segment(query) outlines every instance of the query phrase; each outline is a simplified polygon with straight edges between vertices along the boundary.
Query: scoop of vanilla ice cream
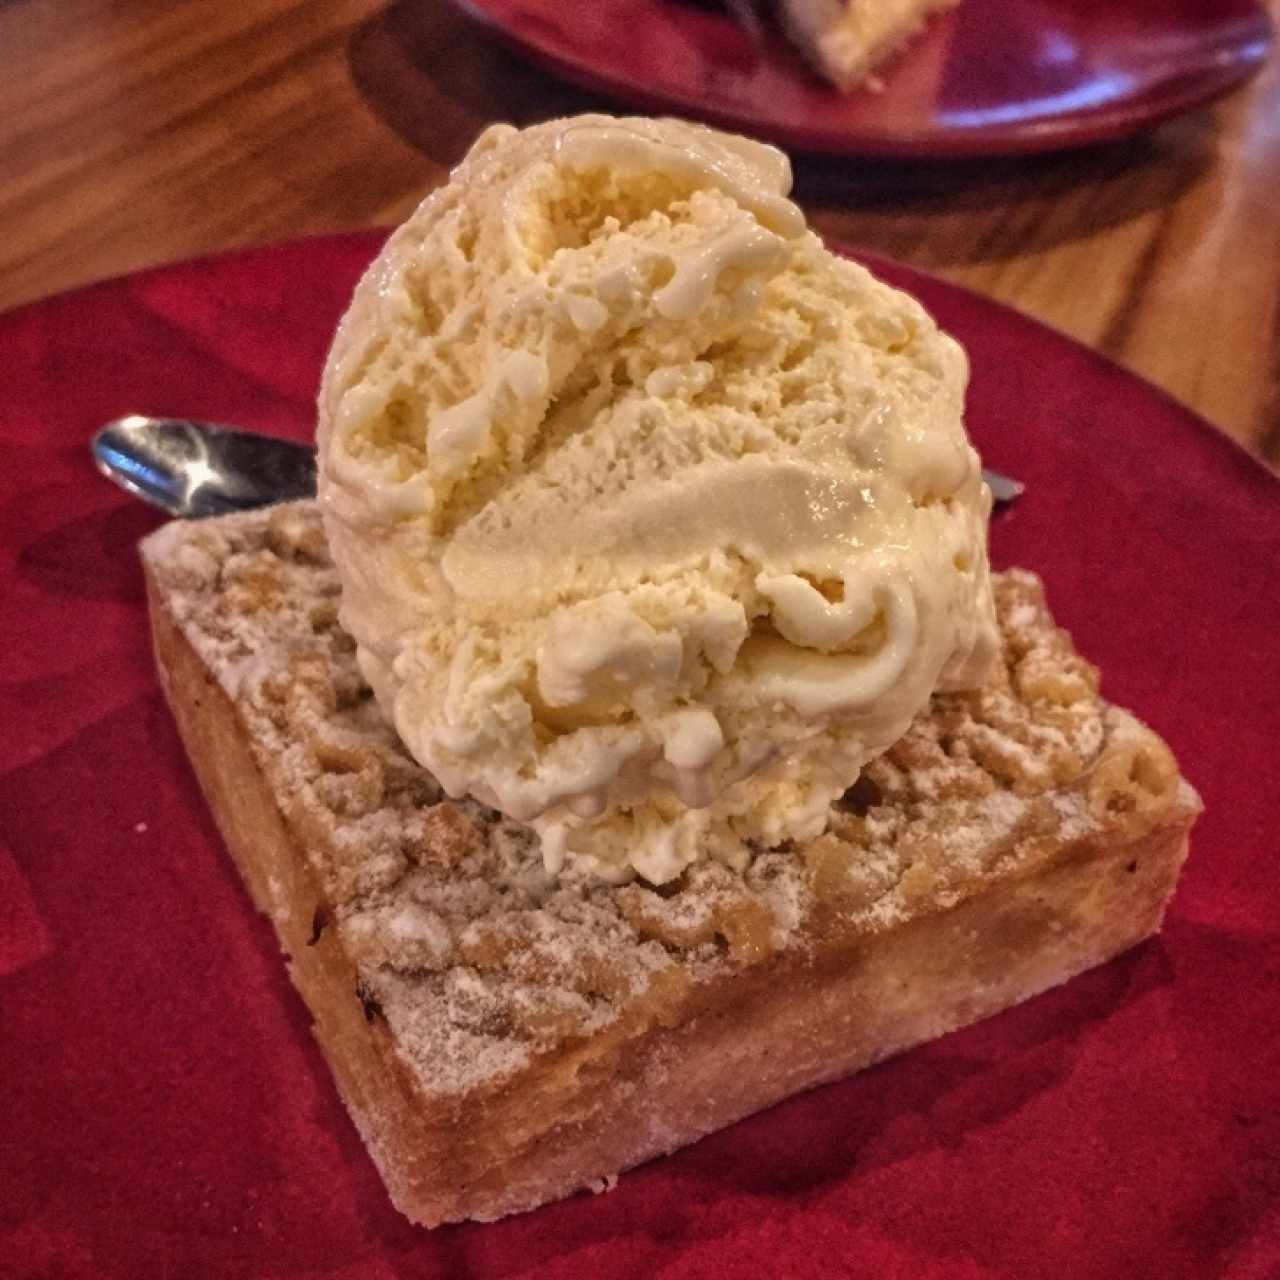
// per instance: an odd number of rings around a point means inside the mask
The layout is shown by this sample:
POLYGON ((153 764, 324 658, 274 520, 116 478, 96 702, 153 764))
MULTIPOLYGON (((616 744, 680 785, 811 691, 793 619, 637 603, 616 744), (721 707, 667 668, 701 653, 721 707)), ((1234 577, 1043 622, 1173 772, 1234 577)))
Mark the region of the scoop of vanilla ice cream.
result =
POLYGON ((996 648, 985 539, 991 498, 961 423, 967 359, 915 301, 826 250, 788 199, 789 163, 776 149, 682 122, 584 116, 528 128, 490 127, 453 174, 392 237, 359 286, 328 358, 319 405, 320 489, 331 548, 343 582, 342 614, 366 676, 409 750, 455 795, 467 793, 538 829, 550 868, 572 859, 605 876, 667 881, 701 855, 743 864, 753 850, 820 835, 833 802, 906 728, 934 692, 980 680, 996 648))

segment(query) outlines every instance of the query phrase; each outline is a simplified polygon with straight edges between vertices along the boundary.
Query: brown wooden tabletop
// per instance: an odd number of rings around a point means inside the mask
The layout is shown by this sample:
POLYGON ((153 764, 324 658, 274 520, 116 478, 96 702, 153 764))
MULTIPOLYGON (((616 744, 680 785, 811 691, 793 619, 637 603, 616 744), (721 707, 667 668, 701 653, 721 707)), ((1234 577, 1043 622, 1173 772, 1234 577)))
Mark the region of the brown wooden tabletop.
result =
MULTIPOLYGON (((398 221, 456 163, 481 127, 497 118, 521 122, 610 104, 567 88, 503 50, 439 0, 187 0, 0 0, 0 309, 139 267, 250 243, 398 221)), ((1050 157, 940 165, 797 161, 797 194, 819 229, 940 274, 1043 319, 1149 378, 1276 465, 1280 459, 1280 58, 1274 58, 1251 84, 1214 108, 1181 118, 1136 141, 1050 157)))

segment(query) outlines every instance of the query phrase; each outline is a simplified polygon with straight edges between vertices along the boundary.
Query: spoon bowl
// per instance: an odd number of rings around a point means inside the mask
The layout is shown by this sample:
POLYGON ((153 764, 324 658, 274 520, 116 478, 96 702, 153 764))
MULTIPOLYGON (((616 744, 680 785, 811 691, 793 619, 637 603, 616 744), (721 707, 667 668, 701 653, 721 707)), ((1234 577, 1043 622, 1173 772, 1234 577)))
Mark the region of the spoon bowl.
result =
POLYGON ((100 471, 128 492, 176 517, 198 518, 260 507, 282 501, 314 496, 316 487, 316 455, 313 447, 214 423, 131 414, 107 423, 94 437, 90 449, 100 471))

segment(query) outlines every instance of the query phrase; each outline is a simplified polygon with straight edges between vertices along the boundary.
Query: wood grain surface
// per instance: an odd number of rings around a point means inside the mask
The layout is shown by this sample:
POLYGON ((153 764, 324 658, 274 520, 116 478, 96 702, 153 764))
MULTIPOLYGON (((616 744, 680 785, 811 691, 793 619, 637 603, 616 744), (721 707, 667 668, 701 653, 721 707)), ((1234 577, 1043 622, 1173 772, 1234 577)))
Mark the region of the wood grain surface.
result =
MULTIPOLYGON (((518 123, 610 104, 562 85, 504 50, 439 0, 236 0, 0 0, 0 309, 131 269, 249 243, 397 221, 444 176, 484 125, 498 118, 518 123)), ((1280 69, 1275 56, 1257 79, 1217 107, 1181 118, 1136 141, 1043 158, 939 164, 797 161, 797 194, 819 229, 919 266, 1033 314, 1149 378, 1273 463, 1280 464, 1280 69)))

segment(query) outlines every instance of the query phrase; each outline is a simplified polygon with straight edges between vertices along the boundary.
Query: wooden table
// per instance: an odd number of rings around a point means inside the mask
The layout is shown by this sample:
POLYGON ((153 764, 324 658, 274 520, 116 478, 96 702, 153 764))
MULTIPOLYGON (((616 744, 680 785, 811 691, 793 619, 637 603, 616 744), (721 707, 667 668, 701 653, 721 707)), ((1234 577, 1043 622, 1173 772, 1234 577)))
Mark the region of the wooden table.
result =
MULTIPOLYGON (((138 267, 249 243, 397 221, 455 164, 483 124, 499 118, 522 122, 604 105, 521 63, 437 0, 235 0, 21 0, 0 0, 0 308, 138 267)), ((797 192, 818 228, 943 275, 1022 309, 1107 353, 1161 386, 1276 465, 1280 456, 1280 57, 1253 82, 1215 109, 1183 118, 1131 143, 1041 159, 924 166, 797 162, 797 192)))

